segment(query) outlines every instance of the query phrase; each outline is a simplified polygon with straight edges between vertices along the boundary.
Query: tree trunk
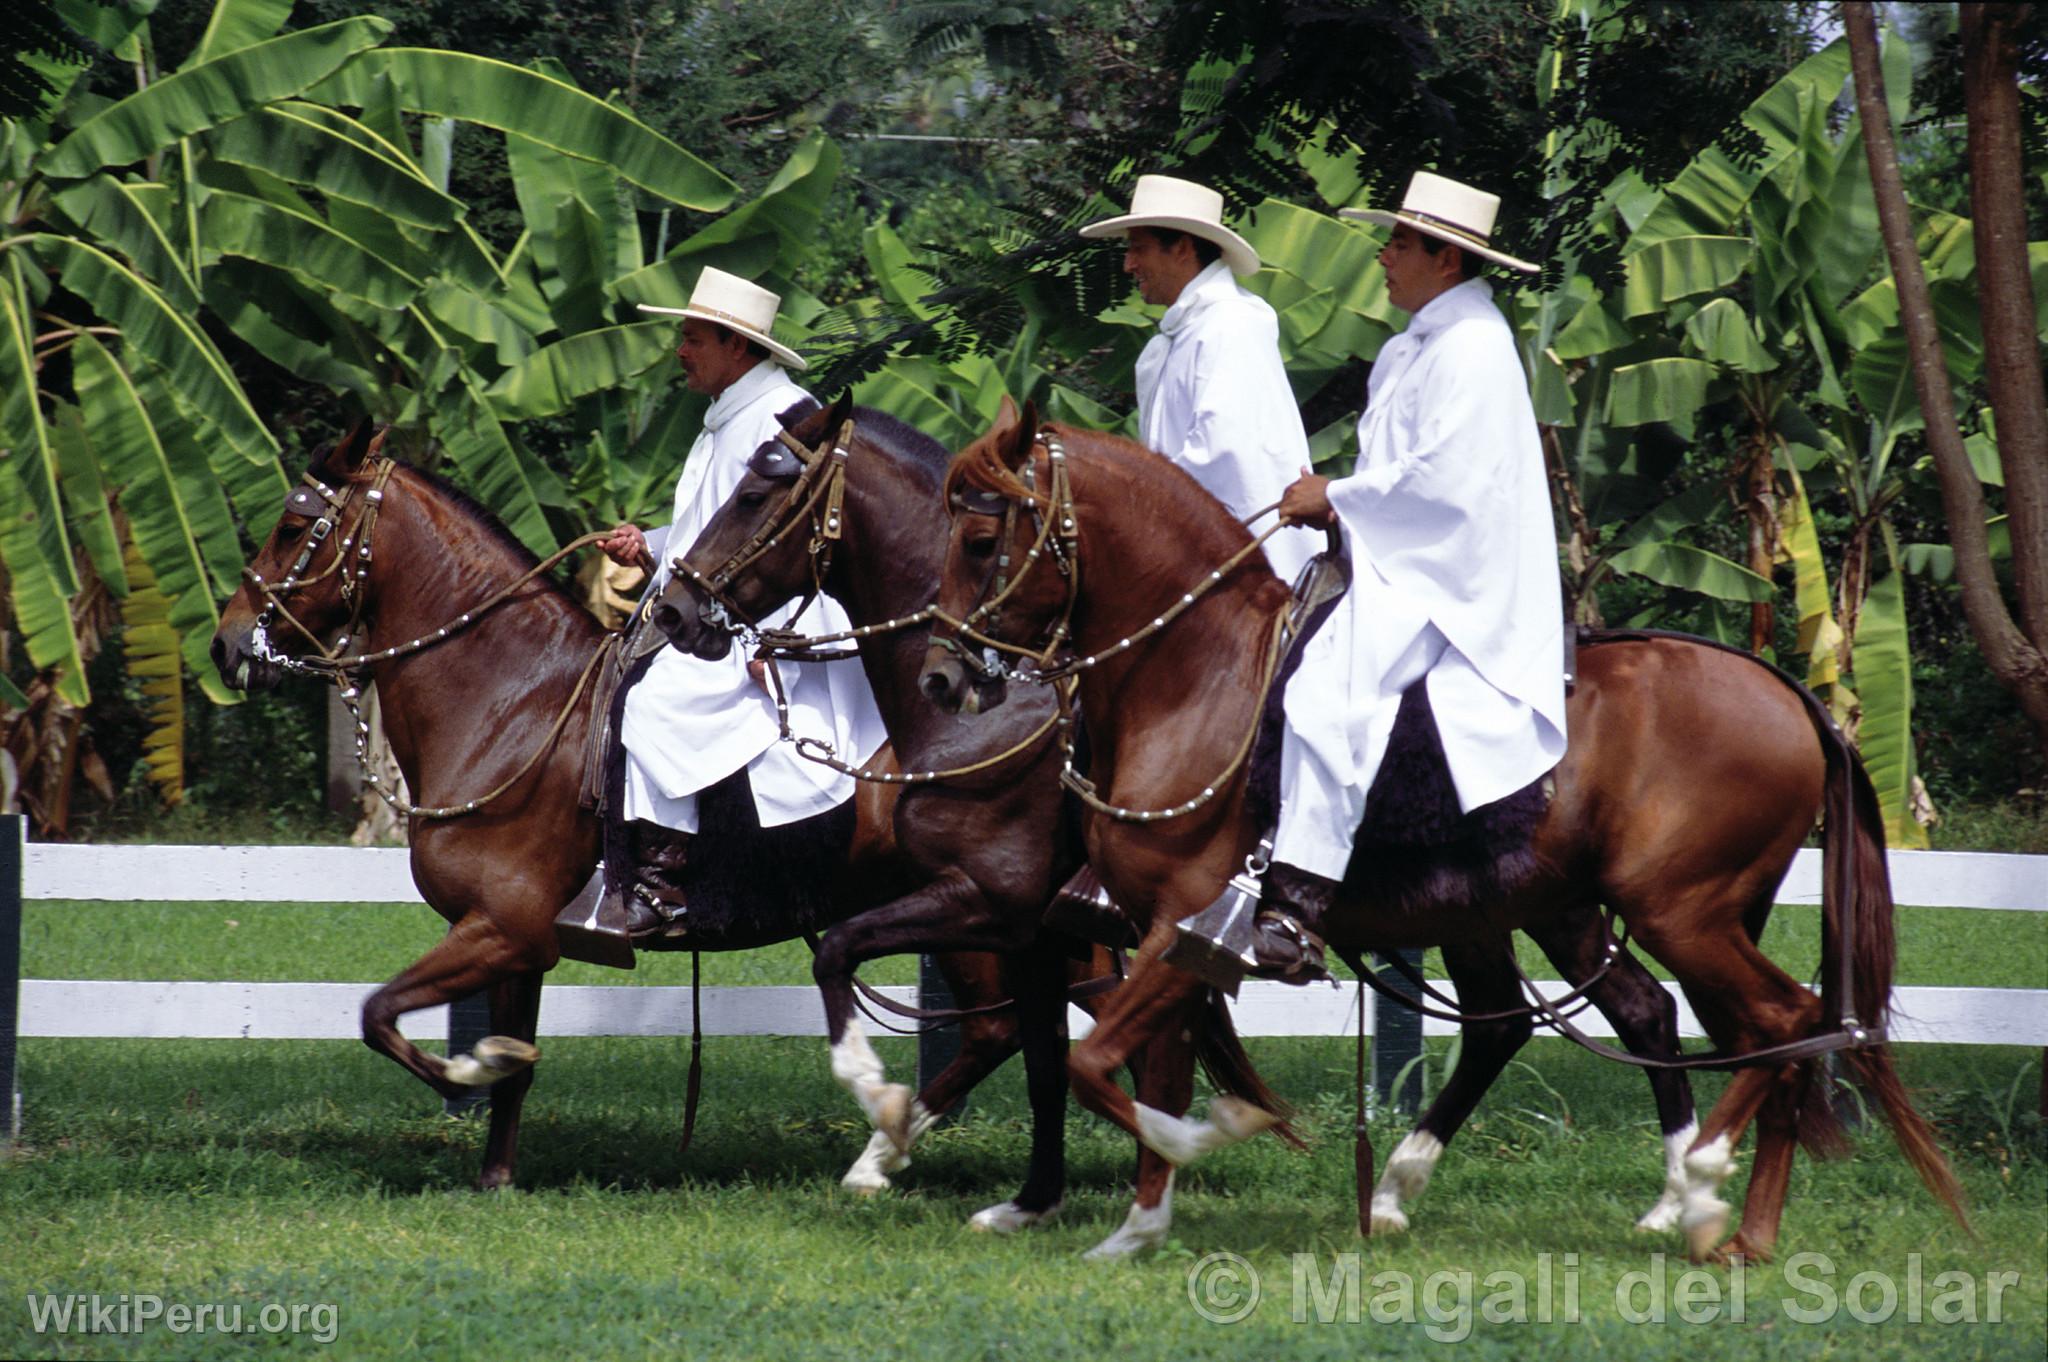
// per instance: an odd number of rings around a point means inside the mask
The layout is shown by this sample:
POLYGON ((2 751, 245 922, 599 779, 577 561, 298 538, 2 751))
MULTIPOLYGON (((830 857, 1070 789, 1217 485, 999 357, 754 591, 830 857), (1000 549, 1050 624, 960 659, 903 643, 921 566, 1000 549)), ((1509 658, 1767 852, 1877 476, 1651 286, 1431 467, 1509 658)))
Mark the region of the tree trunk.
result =
POLYGON ((2029 4, 1969 4, 1960 7, 1974 244, 1988 393, 1994 413, 2011 531, 2020 628, 2038 648, 2048 648, 2048 395, 2044 395, 2034 296, 2028 258, 2016 30, 2028 16, 2029 4))
MULTIPOLYGON (((1953 408, 1952 393, 1929 292, 1905 198, 1884 91, 1874 13, 1868 0, 1849 0, 1842 12, 1851 52, 1854 83, 1884 245, 1898 293, 1900 318, 1908 344, 1916 389, 1943 500, 1966 618, 1993 674, 2016 696, 2044 749, 2048 752, 2048 658, 2039 644, 2021 632, 2004 601, 1989 557, 1983 491, 1967 456, 1953 408)), ((2022 552, 2019 533, 2014 534, 2015 554, 2022 552)), ((2025 551, 2041 552, 2038 542, 2025 551)))

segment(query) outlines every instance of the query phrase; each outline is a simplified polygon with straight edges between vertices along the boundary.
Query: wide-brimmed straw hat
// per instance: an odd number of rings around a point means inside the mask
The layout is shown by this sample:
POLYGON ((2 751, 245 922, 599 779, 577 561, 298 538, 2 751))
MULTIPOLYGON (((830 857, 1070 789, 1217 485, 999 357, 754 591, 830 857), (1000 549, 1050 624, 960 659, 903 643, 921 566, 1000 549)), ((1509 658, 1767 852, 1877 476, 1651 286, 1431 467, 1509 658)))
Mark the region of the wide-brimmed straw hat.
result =
POLYGON ((1456 245, 1483 258, 1524 273, 1539 273, 1540 266, 1514 258, 1489 244, 1500 204, 1500 197, 1430 172, 1414 172, 1400 207, 1395 211, 1340 209, 1340 217, 1387 225, 1404 224, 1419 232, 1456 245))
POLYGON ((1133 227, 1160 228, 1184 232, 1220 246, 1222 258, 1234 274, 1245 275, 1258 271, 1260 263, 1257 253, 1248 242, 1222 224, 1223 199, 1219 192, 1197 183, 1160 175, 1145 175, 1136 180, 1129 213, 1098 221, 1079 229, 1082 236, 1090 239, 1126 234, 1133 227))
POLYGON ((681 309, 643 304, 638 305, 643 312, 691 317, 714 323, 762 345, 776 362, 799 371, 807 369, 807 362, 791 349, 773 339, 771 333, 781 296, 722 270, 706 266, 698 278, 687 306, 681 309))

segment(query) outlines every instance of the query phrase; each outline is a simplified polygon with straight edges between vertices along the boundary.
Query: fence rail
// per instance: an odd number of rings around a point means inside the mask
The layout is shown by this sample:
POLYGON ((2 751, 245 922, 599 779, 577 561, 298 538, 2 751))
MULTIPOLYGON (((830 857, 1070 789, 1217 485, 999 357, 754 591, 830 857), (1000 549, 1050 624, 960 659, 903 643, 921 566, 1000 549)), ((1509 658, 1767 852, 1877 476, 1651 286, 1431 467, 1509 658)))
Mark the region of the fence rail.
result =
MULTIPOLYGON (((12 1093, 14 1038, 99 1037, 335 1039, 359 1036, 359 1007, 371 983, 56 980, 19 978, 19 902, 58 899, 120 903, 153 902, 419 903, 405 850, 355 848, 26 845, 0 831, 0 881, 10 881, 9 853, 19 853, 19 897, 0 892, 17 906, 13 918, 0 909, 0 1095, 12 1093)), ((1909 1042, 2048 1046, 2048 989, 1905 986, 1896 990, 1896 1039, 1909 1042)), ((1895 899, 1903 905, 2048 912, 2048 857, 1982 853, 1891 852, 1889 859, 1895 899)), ((676 1036, 690 1033, 688 989, 672 987, 555 985, 544 990, 539 1026, 542 1036, 676 1036)), ((1248 1036, 1336 1036, 1354 1027, 1359 985, 1301 989, 1252 982, 1233 1008, 1239 1029, 1248 1036)), ((809 986, 709 987, 701 1002, 705 1035, 822 1035, 822 1009, 809 986)), ((1782 904, 1813 904, 1820 900, 1820 853, 1800 851, 1776 897, 1782 904)), ((448 1007, 408 1016, 403 1028, 414 1037, 448 1035, 448 1007)), ((1367 1010, 1368 1031, 1392 1034, 1394 1020, 1367 1010)), ((1596 1012, 1582 1018, 1589 1034, 1612 1035, 1596 1012)), ((1681 996, 1681 1033, 1702 1034, 1681 996)), ((898 1001, 917 1001, 916 987, 884 989, 898 1001)), ((1450 1026, 1431 1020, 1424 1034, 1449 1034, 1450 1026)), ((1085 1033, 1087 1018, 1073 1010, 1075 1034, 1085 1033)))

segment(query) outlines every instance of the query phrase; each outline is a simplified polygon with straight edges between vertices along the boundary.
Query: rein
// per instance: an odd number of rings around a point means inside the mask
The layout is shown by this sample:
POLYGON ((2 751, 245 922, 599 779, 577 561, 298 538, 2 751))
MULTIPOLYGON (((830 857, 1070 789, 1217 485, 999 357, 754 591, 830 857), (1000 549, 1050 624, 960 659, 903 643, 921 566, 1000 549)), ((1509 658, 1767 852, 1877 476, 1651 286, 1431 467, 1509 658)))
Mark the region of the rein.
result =
POLYGON ((510 777, 488 792, 470 800, 439 807, 418 806, 389 790, 368 760, 369 726, 361 706, 362 672, 371 665, 429 649, 462 632, 573 553, 606 537, 608 532, 586 534, 530 568, 505 587, 441 627, 399 645, 347 656, 344 651, 361 633, 372 556, 372 536, 397 461, 381 454, 385 432, 379 431, 368 451, 371 474, 355 524, 337 540, 333 560, 311 576, 303 576, 323 544, 337 531, 362 480, 359 476, 336 491, 308 472, 286 501, 286 514, 313 518, 302 549, 282 580, 273 584, 245 565, 244 576, 266 603, 251 631, 251 650, 258 659, 291 674, 315 676, 333 682, 354 723, 356 755, 366 786, 400 815, 442 820, 473 813, 502 795, 530 773, 567 725, 607 650, 618 647, 619 636, 608 633, 587 661, 568 700, 535 750, 510 777), (331 649, 292 613, 284 598, 338 575, 340 592, 351 610, 346 627, 331 649), (306 640, 316 655, 310 660, 280 652, 269 638, 269 627, 280 618, 306 640))

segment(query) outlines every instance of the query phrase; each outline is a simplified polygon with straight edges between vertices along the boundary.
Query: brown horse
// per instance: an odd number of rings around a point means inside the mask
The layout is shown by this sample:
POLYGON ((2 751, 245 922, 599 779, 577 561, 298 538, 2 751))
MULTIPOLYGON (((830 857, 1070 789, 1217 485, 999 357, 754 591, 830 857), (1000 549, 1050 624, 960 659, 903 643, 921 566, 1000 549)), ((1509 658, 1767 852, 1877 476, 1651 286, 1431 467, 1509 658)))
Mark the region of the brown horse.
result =
MULTIPOLYGON (((230 601, 212 645, 212 660, 228 683, 246 690, 274 686, 312 643, 347 629, 336 653, 358 655, 424 639, 429 645, 371 664, 386 734, 412 795, 422 807, 461 805, 509 781, 502 794, 462 817, 409 819, 410 861, 421 896, 451 924, 446 937, 364 1001, 363 1039, 446 1097, 492 1087, 491 1117, 479 1185, 489 1190, 512 1182, 520 1111, 530 1084, 542 977, 559 957, 554 917, 591 876, 599 851, 599 824, 578 804, 589 704, 570 702, 604 632, 590 613, 542 575, 527 581, 494 609, 485 604, 536 566, 536 560, 475 503, 437 478, 374 453, 365 439, 354 437, 316 459, 248 570, 284 601, 279 612, 247 581, 230 601), (400 1016, 488 989, 493 1031, 473 1055, 445 1059, 419 1050, 397 1029, 400 1016)), ((844 913, 901 892, 902 859, 892 848, 891 789, 867 788, 840 908, 844 913)), ((919 1112, 941 1113, 1017 1049, 1015 1018, 1005 1011, 966 1019, 961 1054, 919 1094, 919 1112)), ((963 953, 939 961, 963 1007, 996 1004, 1008 995, 1002 961, 963 953)), ((871 1191, 906 1160, 878 1134, 846 1180, 871 1191)))
MULTIPOLYGON (((1555 795, 1533 837, 1534 871, 1500 902, 1399 903, 1356 859, 1324 928, 1339 953, 1470 942, 1506 928, 1541 929, 1600 902, 1613 907, 1640 945, 1674 974, 1711 1039, 1730 1054, 1792 1046, 1768 1062, 1739 1068, 1690 1146, 1682 1229, 1695 1257, 1715 1251, 1730 1215, 1717 1190, 1733 1170, 1732 1148, 1754 1119, 1759 1139, 1740 1231, 1721 1251, 1768 1254, 1776 1240, 1796 1144, 1836 1134, 1813 1052, 1833 1046, 1883 1110, 1908 1161, 1960 1222, 1960 1189, 1929 1128, 1907 1100, 1881 1038, 1894 964, 1892 908, 1874 797, 1859 763, 1812 698, 1751 659, 1696 642, 1649 638, 1582 649, 1569 716, 1571 747, 1555 774, 1555 795), (1792 856, 1825 806, 1822 994, 1804 989, 1758 950, 1744 922, 1764 911, 1792 856)), ((1247 533, 1187 476, 1130 441, 1056 425, 1040 435, 1030 408, 961 452, 947 478, 954 518, 938 604, 954 620, 967 619, 988 593, 997 557, 1025 552, 1044 518, 1070 531, 1068 575, 1045 565, 1009 591, 994 638, 1038 649, 1067 618, 1079 669, 1079 704, 1095 746, 1091 778, 1110 804, 1149 810, 1173 806, 1213 782, 1220 794, 1184 817, 1136 823, 1090 813, 1088 854, 1114 895, 1150 921, 1132 973, 1069 1061, 1078 1099, 1178 1164, 1262 1130, 1272 1115, 1220 1097, 1204 1122, 1126 1096, 1109 1077, 1125 1055, 1172 1037, 1205 986, 1159 959, 1180 921, 1212 902, 1251 848, 1242 771, 1221 780, 1260 707, 1273 622, 1288 593, 1255 555, 1198 594, 1195 587, 1248 543, 1247 533), (1163 628, 1148 628, 1184 592, 1196 598, 1163 628), (1063 479, 1046 438, 1063 447, 1063 479)), ((924 677, 927 694, 954 708, 980 683, 937 627, 924 677)))
MULTIPOLYGON (((806 533, 775 533, 802 508, 791 501, 802 464, 777 442, 762 447, 750 472, 702 532, 655 606, 653 617, 679 648, 707 657, 723 656, 737 632, 732 619, 762 618, 817 587, 832 593, 864 634, 857 647, 901 765, 944 768, 1043 732, 1054 702, 1045 688, 1025 687, 986 720, 962 720, 925 703, 917 690, 930 631, 919 613, 937 592, 948 519, 941 490, 949 453, 896 419, 842 401, 786 420, 791 439, 804 449, 825 449, 851 419, 840 535, 821 572, 806 533), (772 544, 721 582, 719 566, 772 539, 772 544)), ((1039 940, 1050 888, 1082 857, 1079 823, 1054 778, 1061 754, 1049 736, 989 772, 908 790, 897 810, 899 844, 928 861, 932 882, 897 902, 864 913, 829 932, 814 962, 833 1044, 863 1048, 853 1015, 852 971, 863 961, 895 953, 976 948, 1020 952, 1039 940)), ((1533 1028, 1525 1017, 1470 1023, 1453 1075, 1394 1158, 1372 1200, 1373 1225, 1380 1232, 1406 1228, 1402 1200, 1419 1195, 1435 1160, 1533 1028)), ((1626 952, 1600 977, 1604 932, 1591 911, 1539 935, 1546 951, 1572 983, 1593 980, 1589 995, 1636 1054, 1665 1057, 1677 1053, 1675 1004, 1638 960, 1626 952)), ((1505 931, 1446 952, 1448 970, 1469 1011, 1509 1014, 1520 1002, 1505 931)), ((1684 1176, 1678 1166, 1694 1131, 1690 1085, 1679 1071, 1650 1073, 1666 1141, 1666 1193, 1638 1224, 1667 1229, 1678 1216, 1684 1176)), ((1099 1256, 1116 1256, 1154 1242, 1142 1218, 1096 1248, 1099 1256)), ((1139 1186, 1163 1189, 1171 1167, 1154 1155, 1141 1157, 1139 1186)), ((1227 1014, 1209 1011, 1213 1042, 1228 1041, 1227 1014)), ((1032 1203, 1017 1203, 1011 1214, 1030 1215, 1032 1203)))

